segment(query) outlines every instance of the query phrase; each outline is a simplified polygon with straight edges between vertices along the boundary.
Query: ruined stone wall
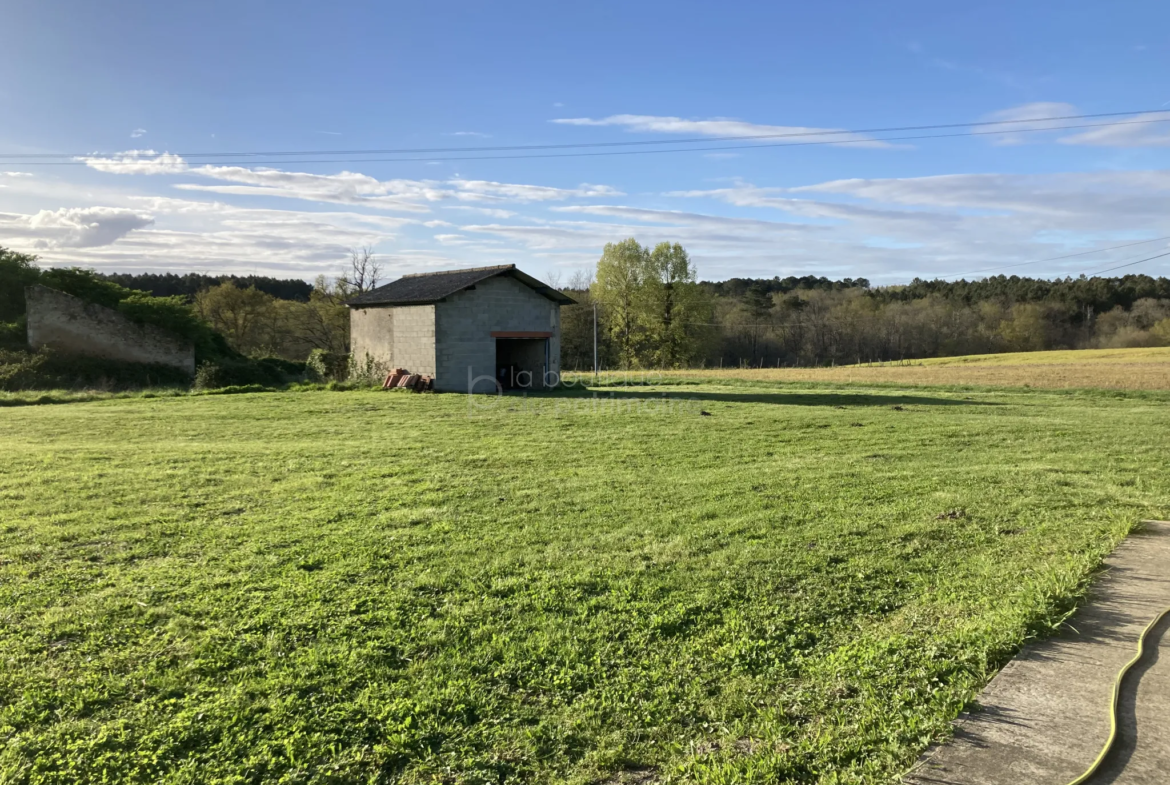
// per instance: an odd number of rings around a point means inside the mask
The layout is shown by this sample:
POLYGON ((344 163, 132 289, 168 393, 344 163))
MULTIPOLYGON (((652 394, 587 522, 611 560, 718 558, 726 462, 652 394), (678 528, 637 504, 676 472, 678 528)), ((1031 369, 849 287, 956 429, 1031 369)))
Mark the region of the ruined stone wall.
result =
POLYGON ((126 362, 153 363, 175 367, 193 375, 195 370, 194 346, 158 326, 136 323, 114 310, 84 301, 65 293, 40 285, 26 288, 28 341, 32 348, 50 347, 62 352, 99 357, 126 362))

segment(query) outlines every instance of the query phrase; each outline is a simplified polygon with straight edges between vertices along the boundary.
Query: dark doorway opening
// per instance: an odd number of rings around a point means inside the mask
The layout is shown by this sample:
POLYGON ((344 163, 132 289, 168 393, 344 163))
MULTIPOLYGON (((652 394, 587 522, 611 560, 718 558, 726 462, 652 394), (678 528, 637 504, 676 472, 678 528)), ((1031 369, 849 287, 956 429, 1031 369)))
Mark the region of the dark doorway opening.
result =
POLYGON ((496 338, 496 365, 497 381, 505 390, 528 389, 538 389, 544 387, 544 378, 548 338, 496 338))

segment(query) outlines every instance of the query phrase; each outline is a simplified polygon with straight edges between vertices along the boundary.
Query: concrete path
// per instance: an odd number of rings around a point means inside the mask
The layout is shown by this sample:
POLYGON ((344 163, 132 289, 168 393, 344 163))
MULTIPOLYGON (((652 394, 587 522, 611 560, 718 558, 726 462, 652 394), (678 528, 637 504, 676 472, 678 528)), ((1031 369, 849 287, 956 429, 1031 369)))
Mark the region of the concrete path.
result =
MULTIPOLYGON (((1062 633, 1025 649, 994 678, 977 700, 983 709, 960 716, 953 741, 929 751, 903 781, 909 785, 1066 785, 1090 766, 1108 737, 1110 693, 1118 671, 1133 657, 1141 630, 1170 603, 1170 522, 1147 522, 1106 560, 1107 571, 1095 584, 1088 603, 1078 611, 1062 633)), ((1121 733, 1115 750, 1091 785, 1167 785, 1170 781, 1170 616, 1148 635, 1146 657, 1123 681, 1119 712, 1121 733)))

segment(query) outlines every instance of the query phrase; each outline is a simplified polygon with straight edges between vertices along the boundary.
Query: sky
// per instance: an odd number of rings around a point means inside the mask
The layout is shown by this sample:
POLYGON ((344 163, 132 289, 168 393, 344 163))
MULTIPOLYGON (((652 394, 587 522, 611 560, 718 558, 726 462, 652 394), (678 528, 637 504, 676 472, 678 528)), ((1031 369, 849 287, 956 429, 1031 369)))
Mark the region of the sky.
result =
POLYGON ((345 2, 0 0, 0 245, 37 254, 45 266, 78 265, 108 272, 238 273, 301 278, 339 274, 352 248, 372 246, 389 280, 401 274, 509 263, 560 284, 593 267, 607 241, 682 242, 703 280, 812 274, 893 284, 924 278, 1014 274, 1053 277, 1110 270, 1170 276, 1170 256, 1141 262, 1170 248, 1170 110, 1170 68, 1170 4, 1163 2, 758 2, 345 2), (1006 120, 1030 122, 905 131, 871 130, 1006 120))

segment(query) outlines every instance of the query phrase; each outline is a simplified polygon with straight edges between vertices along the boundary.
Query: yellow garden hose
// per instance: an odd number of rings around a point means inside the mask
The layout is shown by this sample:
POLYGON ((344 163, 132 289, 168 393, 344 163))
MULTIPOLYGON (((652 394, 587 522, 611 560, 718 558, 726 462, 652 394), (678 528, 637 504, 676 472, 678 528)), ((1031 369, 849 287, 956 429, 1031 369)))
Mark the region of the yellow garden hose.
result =
POLYGON ((1153 619, 1144 629, 1139 637, 1136 655, 1125 664, 1119 672, 1115 680, 1112 693, 1110 713, 1110 733, 1101 751, 1088 769, 1067 785, 1081 785, 1091 779, 1103 763, 1111 751, 1116 741, 1118 732, 1118 707, 1121 685, 1124 678, 1131 668, 1143 658, 1146 638, 1151 630, 1165 617, 1170 613, 1170 608, 1166 608, 1153 619))

